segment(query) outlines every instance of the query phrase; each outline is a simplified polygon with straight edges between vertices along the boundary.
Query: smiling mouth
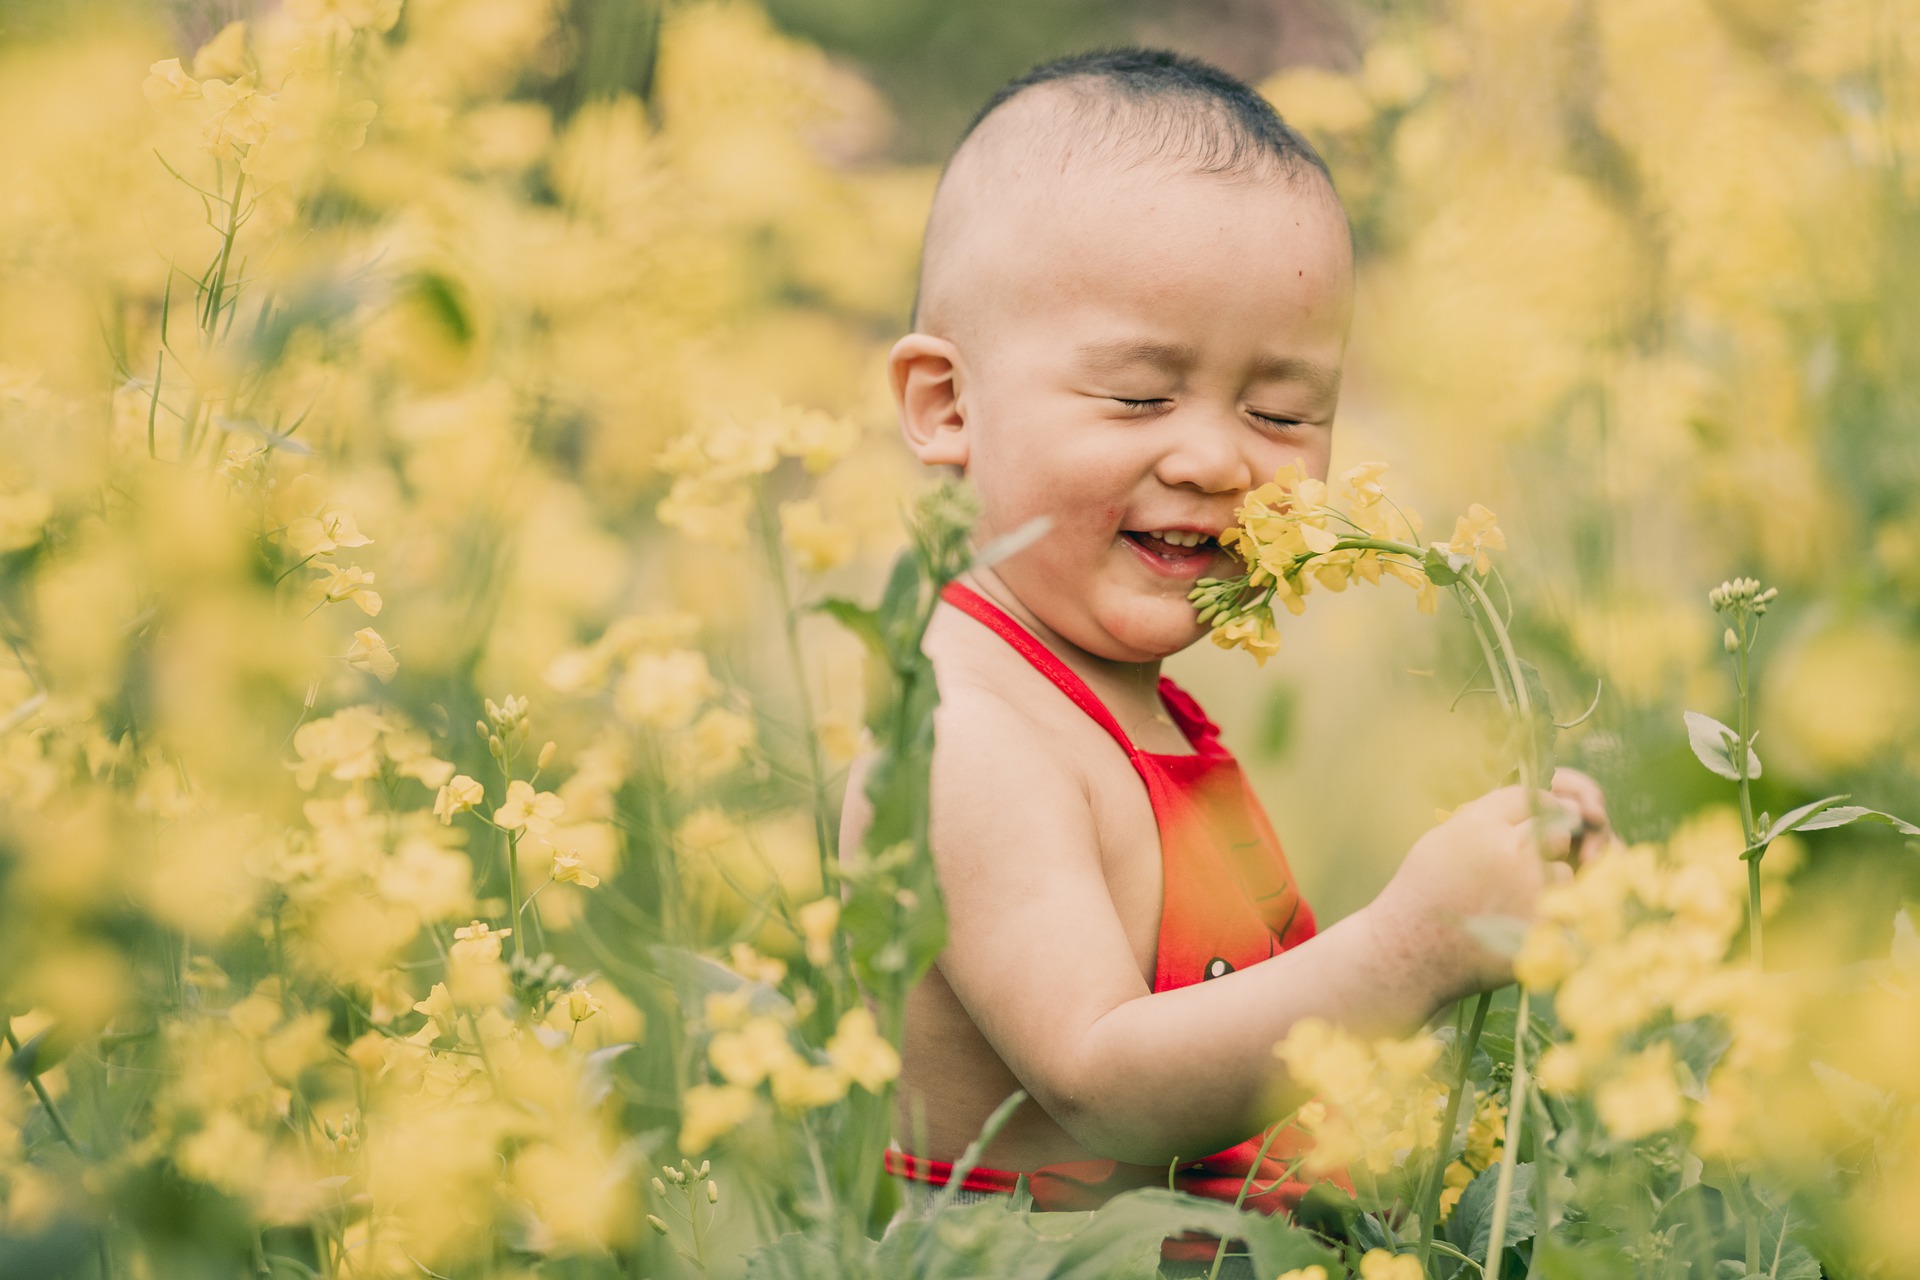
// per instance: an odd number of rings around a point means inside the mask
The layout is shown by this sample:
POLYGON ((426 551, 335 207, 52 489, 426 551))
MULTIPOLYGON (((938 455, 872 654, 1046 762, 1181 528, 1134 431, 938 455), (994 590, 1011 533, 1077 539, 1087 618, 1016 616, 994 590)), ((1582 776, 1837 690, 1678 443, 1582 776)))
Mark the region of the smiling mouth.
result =
POLYGON ((1220 548, 1216 537, 1194 531, 1180 530, 1146 531, 1124 530, 1121 535, 1149 554, 1174 565, 1186 565, 1210 559, 1220 548))

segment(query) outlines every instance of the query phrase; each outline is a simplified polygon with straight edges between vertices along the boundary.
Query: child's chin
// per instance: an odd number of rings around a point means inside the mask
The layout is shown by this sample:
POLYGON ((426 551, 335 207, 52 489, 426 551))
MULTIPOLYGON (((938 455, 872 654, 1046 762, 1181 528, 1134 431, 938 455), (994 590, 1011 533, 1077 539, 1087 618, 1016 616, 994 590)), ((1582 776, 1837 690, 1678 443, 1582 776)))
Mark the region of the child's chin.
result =
POLYGON ((1193 609, 1183 600, 1175 601, 1162 598, 1150 598, 1129 603, 1123 615, 1110 621, 1107 630, 1119 644, 1129 651, 1133 661, 1146 661, 1162 659, 1189 647, 1207 634, 1207 628, 1197 622, 1193 609))

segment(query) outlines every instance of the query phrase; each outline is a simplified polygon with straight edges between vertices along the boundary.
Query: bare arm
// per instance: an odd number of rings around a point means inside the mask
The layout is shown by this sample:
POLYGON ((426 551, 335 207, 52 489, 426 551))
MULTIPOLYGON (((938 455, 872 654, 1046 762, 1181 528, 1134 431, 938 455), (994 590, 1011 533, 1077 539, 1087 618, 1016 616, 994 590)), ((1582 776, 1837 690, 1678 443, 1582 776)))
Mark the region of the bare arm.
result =
MULTIPOLYGON (((1301 1017, 1316 1016, 1375 1034, 1406 1033, 1459 995, 1508 980, 1507 966, 1465 935, 1458 922, 1480 914, 1528 915, 1547 875, 1525 828, 1530 811, 1522 793, 1512 787, 1472 802, 1415 846, 1396 881, 1374 903, 1300 946, 1224 977, 1170 992, 1152 993, 1141 974, 1107 890, 1090 805, 1079 781, 1023 715, 991 698, 942 706, 933 785, 933 847, 949 915, 949 944, 940 967, 970 1016, 1035 1099, 1083 1146, 1106 1157, 1148 1164, 1219 1150, 1259 1128, 1281 1072, 1271 1048, 1301 1017)), ((1565 830, 1548 841, 1564 857, 1565 830)))

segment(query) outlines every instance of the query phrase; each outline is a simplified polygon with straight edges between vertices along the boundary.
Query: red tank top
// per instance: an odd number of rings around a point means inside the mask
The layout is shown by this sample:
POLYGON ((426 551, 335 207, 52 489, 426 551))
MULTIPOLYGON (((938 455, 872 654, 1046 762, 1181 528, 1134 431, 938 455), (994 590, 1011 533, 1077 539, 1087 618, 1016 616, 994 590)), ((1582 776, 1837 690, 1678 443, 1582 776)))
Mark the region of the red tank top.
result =
MULTIPOLYGON (((1154 993, 1177 989, 1258 963, 1315 935, 1313 913, 1298 892, 1276 835, 1233 756, 1219 743, 1218 731, 1191 697, 1164 676, 1159 683, 1160 699, 1195 752, 1178 755, 1140 751, 1086 683, 1010 616, 973 590, 955 581, 946 586, 942 598, 999 635, 1113 737, 1146 787, 1160 837, 1164 895, 1152 986, 1154 993)), ((1128 1165, 1109 1160, 1085 1160, 1046 1166, 1026 1173, 1036 1209, 1089 1209, 1127 1189, 1167 1184, 1166 1167, 1128 1165)), ((1231 1201, 1237 1196, 1262 1142, 1259 1135, 1220 1153, 1183 1164, 1175 1171, 1175 1186, 1193 1194, 1231 1201)), ((1306 1187, 1281 1175, 1306 1142, 1303 1134, 1283 1133, 1271 1146, 1245 1203, 1268 1213, 1292 1208, 1306 1187)), ((897 1176, 945 1185, 952 1165, 888 1150, 885 1167, 897 1176)), ((1020 1173, 976 1167, 961 1184, 967 1190, 1012 1192, 1020 1173)))

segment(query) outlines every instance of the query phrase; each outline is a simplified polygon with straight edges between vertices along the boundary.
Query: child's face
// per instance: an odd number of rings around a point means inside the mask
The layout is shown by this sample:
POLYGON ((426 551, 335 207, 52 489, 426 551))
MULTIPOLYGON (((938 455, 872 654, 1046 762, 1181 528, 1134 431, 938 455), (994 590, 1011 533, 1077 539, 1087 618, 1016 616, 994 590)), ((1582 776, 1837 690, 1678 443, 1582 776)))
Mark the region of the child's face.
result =
MULTIPOLYGON (((1351 266, 1347 225, 1319 178, 1250 182, 1136 171, 1053 186, 1032 217, 1007 216, 1007 232, 967 256, 984 275, 982 309, 952 345, 950 421, 922 458, 962 464, 983 500, 982 543, 1041 515, 1052 518, 1048 535, 995 570, 1020 601, 1066 641, 1106 659, 1137 662, 1162 658, 1205 634, 1185 596, 1198 578, 1233 573, 1239 565, 1212 541, 1178 545, 1229 527, 1241 497, 1291 460, 1324 479, 1351 308, 1351 266)), ((911 337, 895 348, 895 386, 902 386, 900 361, 911 337)))

